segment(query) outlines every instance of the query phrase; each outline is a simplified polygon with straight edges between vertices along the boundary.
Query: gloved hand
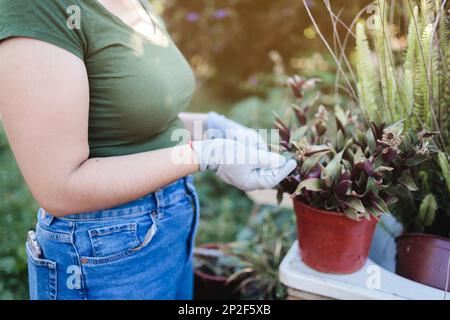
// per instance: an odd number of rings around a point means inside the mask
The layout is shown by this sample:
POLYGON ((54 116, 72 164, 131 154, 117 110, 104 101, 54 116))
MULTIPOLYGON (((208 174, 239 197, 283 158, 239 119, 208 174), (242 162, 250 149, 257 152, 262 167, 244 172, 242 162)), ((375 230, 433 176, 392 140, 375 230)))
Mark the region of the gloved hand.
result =
POLYGON ((211 140, 193 141, 192 147, 197 157, 201 171, 210 170, 215 171, 218 176, 226 182, 242 190, 247 191, 262 189, 269 189, 274 187, 278 184, 290 173, 294 170, 297 164, 295 160, 286 161, 284 157, 278 154, 256 149, 245 145, 237 141, 224 139, 215 139, 211 140))
POLYGON ((207 117, 204 129, 206 130, 206 139, 214 139, 221 138, 225 139, 234 140, 242 143, 249 147, 255 148, 261 150, 267 151, 268 149, 267 143, 264 140, 258 133, 256 130, 248 128, 236 122, 214 112, 210 112, 207 117))

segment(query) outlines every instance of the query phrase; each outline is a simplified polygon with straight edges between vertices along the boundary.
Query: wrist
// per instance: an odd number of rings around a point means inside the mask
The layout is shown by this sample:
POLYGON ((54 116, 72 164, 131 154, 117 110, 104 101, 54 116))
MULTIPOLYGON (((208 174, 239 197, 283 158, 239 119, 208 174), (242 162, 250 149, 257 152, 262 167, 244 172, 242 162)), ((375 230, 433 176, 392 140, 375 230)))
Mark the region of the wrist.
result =
POLYGON ((201 168, 200 169, 200 165, 198 157, 194 149, 193 142, 194 144, 193 140, 190 140, 187 146, 188 150, 188 151, 190 154, 191 161, 192 167, 193 172, 191 173, 199 172, 201 168))
POLYGON ((180 172, 180 174, 187 175, 195 173, 200 171, 198 158, 192 146, 191 142, 187 143, 189 144, 185 144, 176 146, 172 149, 170 157, 172 162, 180 172))
POLYGON ((192 149, 195 155, 200 171, 212 171, 216 172, 219 168, 219 164, 222 160, 224 155, 225 150, 224 149, 226 145, 226 140, 222 139, 208 139, 200 141, 192 141, 192 149))

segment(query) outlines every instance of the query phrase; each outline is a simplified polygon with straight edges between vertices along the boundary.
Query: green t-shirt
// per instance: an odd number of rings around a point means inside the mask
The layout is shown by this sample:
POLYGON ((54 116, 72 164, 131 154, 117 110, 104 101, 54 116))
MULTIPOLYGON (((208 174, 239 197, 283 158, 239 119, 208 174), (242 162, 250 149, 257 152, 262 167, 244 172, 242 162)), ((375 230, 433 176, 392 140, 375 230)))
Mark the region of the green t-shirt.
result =
POLYGON ((89 123, 89 135, 90 157, 104 157, 130 154, 170 147, 180 143, 171 139, 172 132, 184 126, 177 115, 189 104, 195 85, 195 78, 189 65, 168 34, 162 19, 156 15, 146 0, 141 1, 155 24, 156 36, 149 39, 126 24, 96 0, 0 0, 0 41, 12 37, 28 37, 44 41, 63 48, 83 60, 88 74, 90 90, 89 123))

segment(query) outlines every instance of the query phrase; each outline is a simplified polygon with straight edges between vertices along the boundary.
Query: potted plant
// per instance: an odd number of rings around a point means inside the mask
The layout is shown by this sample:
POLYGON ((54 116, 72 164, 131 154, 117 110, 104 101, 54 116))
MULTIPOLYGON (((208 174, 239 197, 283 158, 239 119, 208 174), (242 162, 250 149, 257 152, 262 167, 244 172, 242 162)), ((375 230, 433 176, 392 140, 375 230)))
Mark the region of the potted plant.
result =
POLYGON ((330 4, 326 5, 335 30, 334 38, 335 44, 334 48, 323 36, 306 3, 306 8, 318 33, 338 66, 337 87, 348 93, 366 119, 390 125, 403 119, 405 130, 422 143, 414 148, 419 157, 408 162, 411 188, 394 187, 389 191, 399 199, 391 208, 393 213, 403 224, 407 233, 398 239, 397 273, 410 279, 445 290, 450 286, 449 272, 450 240, 450 181, 449 163, 450 141, 450 35, 449 13, 445 1, 412 0, 408 1, 392 1, 380 0, 371 5, 372 13, 365 26, 358 15, 350 26, 346 26, 347 34, 343 36, 338 33, 336 26, 342 22, 332 10, 330 4), (356 39, 356 52, 353 62, 345 52, 350 38, 356 39), (408 30, 403 32, 403 24, 408 30))
POLYGON ((302 104, 303 95, 315 87, 316 79, 305 80, 297 76, 288 80, 298 102, 293 106, 294 121, 287 123, 277 116, 275 126, 280 132, 280 151, 297 160, 298 166, 278 187, 279 195, 286 191, 293 196, 297 219, 298 235, 302 261, 311 267, 321 272, 345 274, 357 271, 364 265, 379 216, 389 212, 388 205, 394 200, 389 190, 400 184, 412 190, 416 189, 410 176, 410 163, 417 161, 419 156, 415 150, 425 142, 405 132, 402 120, 390 126, 369 121, 369 128, 349 111, 344 112, 340 107, 336 107, 332 118, 324 106, 319 106, 314 117, 308 120, 307 114, 313 109, 309 106, 302 104))
POLYGON ((406 119, 405 126, 416 133, 425 141, 416 151, 424 156, 431 157, 431 161, 415 163, 411 168, 411 177, 418 187, 413 190, 393 190, 399 200, 393 207, 393 212, 403 224, 407 233, 397 239, 397 273, 410 279, 444 290, 450 288, 450 174, 449 170, 450 132, 450 17, 444 6, 444 2, 424 1, 410 2, 406 8, 409 15, 409 28, 404 36, 407 40, 405 47, 400 55, 392 49, 392 42, 400 39, 401 35, 396 37, 385 17, 396 9, 388 6, 384 0, 378 4, 378 12, 374 17, 375 31, 368 33, 373 36, 368 40, 363 25, 357 25, 357 52, 358 86, 367 88, 367 95, 362 95, 361 104, 369 116, 381 118, 389 123, 401 118, 406 119), (377 56, 377 62, 366 58, 370 56, 377 56), (373 44, 373 50, 369 49, 370 39, 373 44), (377 106, 370 101, 381 101, 377 106))
POLYGON ((234 299, 239 297, 238 283, 239 277, 230 278, 243 268, 243 264, 239 258, 231 253, 229 244, 220 244, 213 243, 209 244, 204 244, 196 248, 194 252, 195 261, 194 276, 195 288, 194 293, 195 299, 204 300, 211 300, 234 299))

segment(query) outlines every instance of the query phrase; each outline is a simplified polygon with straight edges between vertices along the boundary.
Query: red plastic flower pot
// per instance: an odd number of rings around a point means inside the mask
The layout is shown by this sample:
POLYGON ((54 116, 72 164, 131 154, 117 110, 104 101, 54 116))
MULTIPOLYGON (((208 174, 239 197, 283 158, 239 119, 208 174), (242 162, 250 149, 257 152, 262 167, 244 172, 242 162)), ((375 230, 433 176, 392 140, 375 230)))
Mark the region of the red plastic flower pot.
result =
POLYGON ((195 287, 195 291, 194 295, 196 300, 215 300, 230 299, 235 296, 234 289, 227 281, 227 277, 210 275, 198 270, 195 270, 195 287))
MULTIPOLYGON (((234 299, 238 298, 239 294, 237 290, 237 285, 236 281, 228 282, 228 278, 224 276, 220 276, 214 275, 209 274, 196 269, 194 272, 194 298, 197 300, 221 300, 234 299)), ((213 249, 220 250, 220 248, 225 248, 229 246, 226 244, 210 243, 200 245, 200 247, 207 249, 213 249)))
POLYGON ((370 221, 364 218, 359 221, 351 220, 341 213, 325 211, 311 207, 297 200, 294 200, 294 206, 297 217, 297 227, 299 244, 301 252, 301 258, 303 262, 315 270, 326 273, 343 274, 349 274, 357 271, 362 268, 367 259, 374 231, 378 221, 374 217, 370 221))
POLYGON ((406 234, 397 238, 397 258, 396 273, 404 277, 417 282, 443 290, 447 289, 450 290, 450 277, 449 273, 450 253, 450 240, 438 236, 423 234, 406 234))

